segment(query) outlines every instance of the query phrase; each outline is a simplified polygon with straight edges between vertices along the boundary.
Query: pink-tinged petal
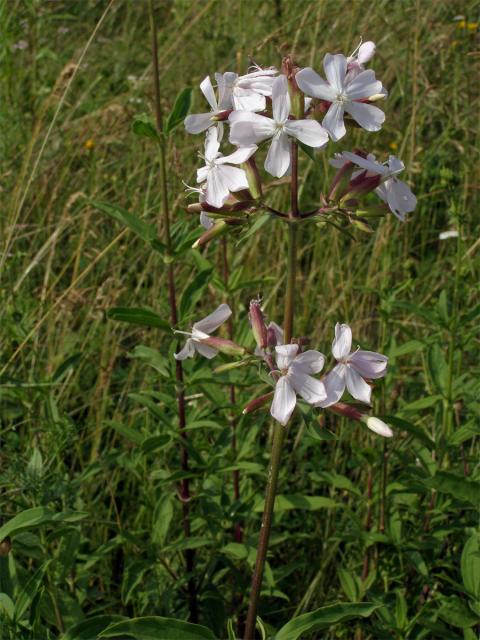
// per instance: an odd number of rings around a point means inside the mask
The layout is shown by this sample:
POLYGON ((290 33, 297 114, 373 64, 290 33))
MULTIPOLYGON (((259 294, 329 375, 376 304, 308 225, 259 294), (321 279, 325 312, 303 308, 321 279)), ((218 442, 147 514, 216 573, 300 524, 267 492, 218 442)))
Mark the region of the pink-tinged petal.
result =
POLYGON ((197 170, 197 182, 198 184, 202 183, 206 180, 207 180, 210 169, 209 167, 205 166, 198 169, 197 170))
POLYGON ((233 102, 235 110, 242 110, 251 112, 262 111, 266 108, 265 96, 250 89, 236 87, 233 93, 233 102))
POLYGON ((388 425, 378 418, 371 416, 366 419, 366 424, 368 428, 377 434, 386 437, 393 437, 393 432, 388 425))
POLYGON ((368 131, 379 131, 385 119, 385 113, 379 108, 369 104, 356 102, 345 103, 345 109, 361 127, 368 131))
POLYGON ((356 399, 367 404, 370 404, 371 396, 371 388, 355 370, 353 367, 347 365, 345 374, 346 376, 346 385, 350 394, 356 399))
POLYGON ((273 417, 284 426, 287 424, 294 410, 296 403, 296 395, 286 376, 282 376, 277 382, 275 388, 274 396, 270 412, 273 417))
POLYGON ((382 354, 370 351, 358 350, 350 355, 348 362, 362 377, 370 379, 375 379, 383 377, 386 373, 388 361, 388 358, 382 354))
POLYGON ((295 79, 301 91, 307 95, 322 99, 330 102, 336 99, 337 92, 311 68, 308 67, 301 70, 296 74, 295 79))
POLYGON ((317 406, 324 408, 328 407, 339 402, 342 397, 345 390, 345 384, 346 386, 345 378, 346 366, 343 364, 338 364, 326 377, 323 381, 326 393, 326 399, 321 402, 319 402, 317 406))
POLYGON ((207 161, 213 161, 217 157, 220 145, 218 133, 216 127, 211 127, 207 132, 205 140, 205 158, 207 161))
POLYGON ((364 99, 379 94, 382 89, 382 83, 375 78, 375 74, 373 70, 366 70, 357 75, 348 85, 344 91, 350 100, 364 99))
POLYGON ((327 395, 323 382, 314 378, 308 374, 293 372, 293 371, 287 376, 293 388, 304 400, 310 404, 316 404, 325 400, 327 395))
POLYGON ((290 99, 288 93, 288 82, 286 76, 280 75, 274 80, 272 87, 272 104, 273 118, 275 122, 282 123, 286 121, 290 112, 290 99))
POLYGON ((347 58, 342 54, 326 54, 324 58, 323 64, 327 80, 337 93, 342 93, 344 88, 344 82, 347 69, 347 58))
POLYGON ((193 134, 197 134, 206 130, 213 124, 211 119, 212 115, 210 112, 205 114, 193 114, 189 115, 185 118, 184 123, 185 128, 189 133, 193 134))
POLYGON ((264 165, 265 170, 273 176, 279 178, 283 177, 287 172, 290 166, 291 155, 290 154, 290 143, 287 135, 282 132, 273 137, 264 165))
POLYGON ((333 167, 339 169, 343 167, 347 162, 347 160, 342 153, 335 153, 334 158, 333 158, 329 160, 329 164, 333 167))
POLYGON ((333 102, 329 108, 323 120, 322 125, 329 133, 333 141, 336 142, 346 134, 346 130, 343 119, 344 117, 344 108, 342 104, 333 102))
POLYGON ((317 121, 304 119, 306 120, 287 121, 285 124, 285 131, 291 136, 296 138, 302 143, 314 148, 319 148, 324 146, 328 141, 328 133, 317 121))
POLYGON ((214 224, 213 220, 203 211, 200 214, 200 224, 207 230, 211 228, 214 224))
POLYGON ((229 139, 232 144, 243 146, 252 145, 267 139, 273 136, 276 130, 273 120, 255 113, 244 111, 238 111, 230 114, 229 121, 231 125, 230 130, 230 135, 229 139))
POLYGON ((247 161, 257 150, 257 145, 252 145, 247 147, 240 147, 230 155, 218 158, 216 164, 220 165, 225 163, 232 164, 240 164, 247 161))
POLYGON ((386 202, 391 210, 397 218, 403 222, 405 221, 405 214, 414 210, 417 203, 417 199, 408 186, 403 182, 395 178, 391 178, 379 186, 376 191, 380 198, 386 202))
POLYGON ((395 156, 391 155, 389 156, 388 165, 388 169, 390 174, 392 175, 396 175, 403 171, 405 167, 404 163, 399 159, 395 156))
POLYGON ((195 329, 206 334, 210 334, 222 324, 232 315, 232 311, 228 305, 224 303, 219 305, 216 310, 203 319, 193 324, 193 329, 195 329))
POLYGON ((352 334, 350 327, 346 324, 335 323, 335 337, 332 343, 332 352, 336 360, 340 360, 348 356, 351 350, 352 334))
POLYGON ((296 373, 315 374, 320 372, 324 366, 325 358, 323 354, 314 350, 307 350, 296 357, 292 363, 291 370, 296 373))
POLYGON ((193 340, 189 338, 180 352, 174 354, 174 358, 177 360, 185 360, 186 358, 193 357, 195 353, 194 342, 193 340))
POLYGON ((267 331, 269 330, 273 331, 276 341, 276 345, 282 345, 284 340, 284 333, 282 328, 276 323, 272 321, 267 327, 267 331))
POLYGON ((200 85, 200 88, 207 101, 211 107, 214 112, 218 109, 218 106, 213 87, 209 76, 206 76, 200 85))
POLYGON ((360 45, 357 55, 358 62, 361 64, 365 64, 367 62, 371 60, 374 55, 376 50, 376 44, 372 41, 366 41, 360 45))
POLYGON ((348 151, 344 151, 342 156, 356 165, 376 175, 385 175, 389 173, 389 169, 385 166, 375 161, 368 158, 364 158, 358 155, 348 151))
POLYGON ((238 76, 238 74, 231 72, 226 72, 223 74, 219 73, 215 73, 215 78, 217 83, 219 99, 219 110, 225 110, 233 107, 232 98, 232 91, 234 83, 238 76))
POLYGON ((245 171, 239 168, 227 165, 223 165, 218 167, 218 171, 221 172, 222 178, 228 188, 229 192, 236 192, 244 189, 248 189, 248 182, 245 171))
POLYGON ((200 342, 194 342, 194 348, 199 354, 208 359, 212 359, 214 357, 218 354, 218 350, 208 345, 204 344, 200 342))
POLYGON ((276 358, 277 365, 280 370, 287 369, 297 354, 299 346, 295 344, 286 344, 286 345, 275 346, 276 358))
POLYGON ((220 167, 214 167, 208 171, 207 182, 205 194, 207 203, 217 208, 221 208, 224 203, 229 197, 230 193, 227 180, 220 170, 220 167))

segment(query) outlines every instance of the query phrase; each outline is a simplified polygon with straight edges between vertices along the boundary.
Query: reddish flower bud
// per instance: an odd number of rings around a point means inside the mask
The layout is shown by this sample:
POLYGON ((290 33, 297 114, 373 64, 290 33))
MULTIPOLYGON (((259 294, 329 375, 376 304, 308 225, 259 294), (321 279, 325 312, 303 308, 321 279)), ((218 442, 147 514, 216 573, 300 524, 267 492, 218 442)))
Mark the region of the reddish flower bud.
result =
POLYGON ((299 88, 296 81, 295 76, 300 69, 295 66, 291 57, 287 55, 282 62, 282 73, 287 77, 288 83, 288 89, 291 105, 291 115, 298 119, 302 119, 304 117, 305 109, 305 101, 303 92, 299 88))
POLYGON ((207 345, 212 347, 225 354, 235 356, 242 356, 246 353, 246 349, 230 340, 218 337, 213 336, 201 340, 200 342, 207 345))
POLYGON ((261 349, 265 349, 268 343, 267 334, 267 328, 264 319, 259 300, 253 300, 250 302, 249 315, 253 334, 257 344, 261 349))
POLYGON ((263 406, 265 404, 270 401, 273 396, 274 392, 272 391, 257 398, 249 402, 245 407, 242 414, 247 414, 252 412, 263 406))

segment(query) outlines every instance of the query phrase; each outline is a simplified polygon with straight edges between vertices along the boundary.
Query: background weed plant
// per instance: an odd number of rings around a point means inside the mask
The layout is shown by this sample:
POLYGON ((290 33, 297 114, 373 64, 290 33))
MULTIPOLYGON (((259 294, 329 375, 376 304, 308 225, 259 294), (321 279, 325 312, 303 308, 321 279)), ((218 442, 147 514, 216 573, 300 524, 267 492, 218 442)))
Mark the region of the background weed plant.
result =
MULTIPOLYGON (((177 347, 170 331, 166 265, 160 220, 159 159, 155 140, 145 137, 154 108, 147 2, 30 2, 0 3, 1 374, 0 390, 0 637, 7 639, 88 639, 100 637, 234 638, 245 617, 272 434, 268 412, 240 415, 259 379, 238 369, 214 374, 209 363, 198 358, 189 364, 186 391, 189 470, 182 469, 173 353, 177 347), (189 479, 191 534, 185 538, 177 486, 189 479), (188 620, 190 581, 198 594, 198 627, 163 619, 188 620), (194 570, 186 571, 186 551, 195 551, 194 570), (236 449, 231 448, 232 419, 236 424, 236 449), (236 382, 236 403, 232 406, 229 384, 236 382)), ((405 226, 386 216, 369 240, 302 225, 296 331, 328 354, 334 321, 348 321, 365 346, 389 355, 389 373, 378 389, 374 411, 395 429, 395 437, 382 444, 364 427, 326 412, 321 422, 298 417, 287 438, 259 612, 267 638, 476 638, 480 618, 479 501, 479 378, 478 95, 474 80, 478 41, 477 2, 289 2, 275 1, 226 3, 204 0, 156 2, 162 107, 166 117, 184 86, 195 87, 210 71, 243 70, 249 57, 267 66, 290 52, 299 65, 320 69, 324 51, 349 53, 362 36, 378 43, 373 66, 389 90, 384 128, 368 140, 372 153, 388 148, 404 160, 419 203, 405 226), (439 233, 455 229, 457 237, 441 240, 439 233)), ((281 225, 269 224, 228 240, 229 272, 225 278, 222 242, 191 252, 200 233, 197 217, 185 212, 182 179, 193 185, 196 167, 191 138, 180 126, 167 140, 168 184, 171 214, 180 317, 203 318, 224 298, 235 310, 234 340, 254 347, 247 321, 249 299, 263 293, 266 312, 283 307, 285 244, 281 225)), ((300 204, 314 207, 319 190, 326 190, 328 148, 315 159, 300 155, 300 204)), ((272 195, 273 207, 288 208, 288 188, 280 185, 272 195)), ((349 128, 344 148, 355 148, 363 134, 349 128)), ((195 112, 204 110, 197 90, 195 112)))

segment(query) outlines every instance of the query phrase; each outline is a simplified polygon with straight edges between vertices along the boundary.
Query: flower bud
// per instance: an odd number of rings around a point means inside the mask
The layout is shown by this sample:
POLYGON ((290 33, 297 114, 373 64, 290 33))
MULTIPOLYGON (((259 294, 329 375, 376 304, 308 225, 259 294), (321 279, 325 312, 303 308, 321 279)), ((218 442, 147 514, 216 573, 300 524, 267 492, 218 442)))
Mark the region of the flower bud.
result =
POLYGON ((265 404, 270 401, 274 393, 273 391, 272 391, 257 398, 251 401, 247 404, 243 410, 242 414, 247 414, 252 412, 256 410, 265 404))
POLYGON ((215 122, 220 121, 224 121, 228 120, 229 115, 232 113, 232 109, 228 109, 220 112, 218 112, 214 115, 212 115, 211 120, 215 122))
POLYGON ((300 69, 295 66, 291 57, 288 56, 282 60, 282 73, 287 76, 288 84, 288 89, 291 105, 291 113, 295 118, 300 119, 304 118, 305 108, 305 101, 303 92, 299 88, 296 81, 295 76, 300 69))
POLYGON ((196 214, 201 213, 203 209, 201 204, 199 203, 189 203, 187 207, 187 212, 196 214))
POLYGON ((259 300, 253 300, 250 302, 249 315, 253 334, 259 348, 265 349, 268 343, 267 332, 267 328, 265 324, 264 319, 259 300))
POLYGON ((243 220, 239 219, 233 219, 225 220, 220 220, 202 234, 195 242, 192 246, 193 249, 197 248, 206 244, 214 238, 223 235, 229 231, 229 226, 243 224, 243 220))
POLYGON ((246 349, 230 340, 218 337, 212 336, 201 340, 201 343, 205 344, 212 347, 225 354, 235 356, 242 356, 246 353, 246 349))
POLYGON ((382 177, 379 175, 368 176, 366 171, 361 171, 363 172, 351 180, 347 188, 347 193, 343 196, 342 200, 359 197, 369 193, 379 186, 382 177))
POLYGON ((370 430, 381 436, 386 437, 393 437, 393 432, 389 426, 377 417, 371 416, 362 416, 361 421, 365 423, 370 430))
POLYGON ((274 348, 278 344, 278 340, 277 333, 274 328, 271 322, 267 328, 267 346, 270 347, 274 348))
POLYGON ((369 233, 373 233, 374 230, 368 222, 360 218, 356 217, 350 217, 350 221, 352 225, 364 232, 369 233))
POLYGON ((249 190, 254 199, 260 199, 262 196, 262 186, 260 174, 256 165, 254 157, 250 157, 246 162, 240 166, 245 170, 249 186, 249 190))
POLYGON ((328 407, 328 409, 337 414, 350 419, 358 421, 363 421, 364 415, 360 410, 353 406, 342 402, 338 402, 328 407))

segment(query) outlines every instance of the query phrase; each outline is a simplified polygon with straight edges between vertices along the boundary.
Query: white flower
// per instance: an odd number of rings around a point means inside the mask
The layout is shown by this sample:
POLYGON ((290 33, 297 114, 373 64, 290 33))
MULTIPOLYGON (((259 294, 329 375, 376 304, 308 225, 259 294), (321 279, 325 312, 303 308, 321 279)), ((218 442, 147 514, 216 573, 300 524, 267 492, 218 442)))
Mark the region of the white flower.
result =
POLYGON ((217 138, 217 132, 215 128, 210 128, 206 137, 204 158, 206 162, 205 166, 197 170, 197 183, 206 183, 205 193, 206 201, 211 205, 220 209, 231 193, 249 188, 245 170, 228 165, 243 163, 257 151, 256 145, 240 148, 228 156, 223 156, 219 151, 220 144, 217 138))
MULTIPOLYGON (((188 185, 184 182, 186 189, 187 193, 198 193, 199 199, 199 204, 201 205, 206 202, 205 191, 204 187, 200 188, 192 187, 188 185)), ((200 224, 207 230, 214 226, 214 222, 207 214, 203 209, 200 213, 200 224)))
POLYGON ((273 119, 255 113, 244 111, 235 111, 230 114, 229 119, 231 125, 230 136, 230 142, 242 146, 260 142, 271 138, 272 142, 267 155, 264 166, 269 173, 278 178, 284 176, 290 168, 291 157, 290 152, 289 136, 297 139, 301 142, 311 147, 318 148, 324 146, 328 141, 328 134, 319 123, 314 120, 289 120, 290 108, 290 99, 288 93, 288 82, 286 76, 282 75, 275 79, 272 89, 272 101, 273 119))
POLYGON ((211 359, 218 353, 218 349, 202 343, 202 340, 209 338, 211 333, 216 330, 219 326, 229 318, 232 312, 230 308, 227 304, 221 304, 215 311, 203 319, 193 324, 191 332, 174 331, 180 333, 190 336, 187 340, 182 350, 178 353, 173 354, 176 360, 183 360, 189 357, 193 357, 196 351, 206 358, 211 359))
POLYGON ((341 399, 346 387, 351 395, 356 399, 370 405, 371 393, 371 387, 364 379, 375 379, 383 377, 386 372, 388 357, 375 352, 359 350, 351 353, 352 333, 349 325, 337 323, 335 327, 335 338, 332 344, 332 352, 338 363, 328 375, 324 381, 327 396, 325 400, 320 402, 317 406, 326 407, 336 403, 341 399))
POLYGON ((374 190, 383 201, 387 203, 390 209, 399 220, 405 221, 406 213, 412 212, 415 208, 417 203, 417 199, 410 189, 407 184, 395 177, 404 170, 404 165, 402 161, 391 154, 387 163, 381 164, 376 161, 374 156, 370 154, 365 158, 350 152, 343 152, 343 157, 346 161, 350 161, 362 169, 366 170, 368 175, 381 175, 381 184, 374 190))
POLYGON ((191 114, 185 118, 184 125, 187 131, 192 134, 196 134, 204 131, 216 124, 218 131, 218 138, 221 142, 223 135, 223 123, 213 120, 214 117, 230 108, 230 101, 221 99, 218 103, 209 75, 200 83, 200 88, 211 108, 211 113, 191 114))
POLYGON ((278 72, 276 68, 265 69, 255 66, 253 71, 241 76, 232 72, 227 72, 223 74, 215 73, 221 104, 228 104, 230 108, 237 110, 252 111, 263 111, 266 107, 266 96, 271 96, 273 83, 278 72))
POLYGON ((450 230, 446 231, 440 232, 438 236, 439 240, 445 240, 453 238, 457 238, 459 235, 458 231, 454 229, 450 230))
POLYGON ((364 416, 362 420, 367 426, 371 430, 375 433, 384 437, 392 437, 393 433, 391 429, 388 425, 378 418, 373 416, 364 416))
POLYGON ((379 131, 385 119, 384 113, 378 108, 363 101, 373 96, 377 96, 384 91, 382 83, 376 80, 374 72, 370 70, 362 71, 351 81, 347 78, 347 58, 341 54, 334 55, 326 54, 323 64, 328 83, 324 81, 314 70, 308 67, 303 69, 297 73, 295 78, 300 89, 307 95, 322 99, 331 103, 322 123, 335 142, 346 134, 346 130, 343 120, 345 112, 349 113, 360 126, 369 131, 379 131))
POLYGON ((310 404, 315 404, 325 399, 326 395, 323 383, 310 375, 320 372, 324 364, 324 356, 320 352, 311 350, 301 353, 297 355, 299 347, 294 343, 275 347, 277 365, 282 374, 276 383, 273 401, 271 407, 271 415, 283 425, 287 424, 295 408, 297 393, 310 404))

